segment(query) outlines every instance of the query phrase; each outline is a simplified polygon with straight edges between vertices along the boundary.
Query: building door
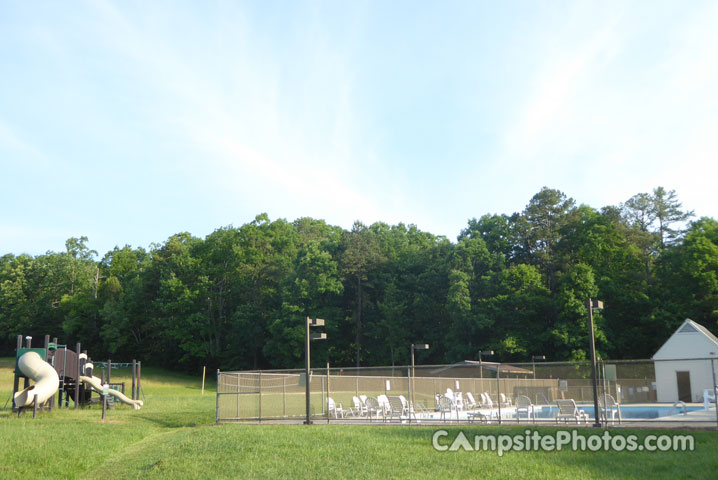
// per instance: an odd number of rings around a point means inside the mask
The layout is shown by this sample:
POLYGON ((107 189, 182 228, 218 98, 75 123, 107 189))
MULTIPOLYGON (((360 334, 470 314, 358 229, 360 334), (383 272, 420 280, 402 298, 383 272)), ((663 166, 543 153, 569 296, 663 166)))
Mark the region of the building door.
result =
POLYGON ((691 402, 692 400, 691 388, 690 377, 690 371, 676 371, 677 380, 678 394, 678 400, 685 402, 691 402))

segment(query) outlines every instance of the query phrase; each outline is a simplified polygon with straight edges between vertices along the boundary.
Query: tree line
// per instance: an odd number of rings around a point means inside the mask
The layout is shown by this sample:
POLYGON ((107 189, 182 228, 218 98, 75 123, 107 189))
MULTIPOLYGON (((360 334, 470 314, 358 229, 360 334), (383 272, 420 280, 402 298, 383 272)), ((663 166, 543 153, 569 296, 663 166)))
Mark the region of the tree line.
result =
POLYGON ((117 247, 101 256, 89 249, 87 237, 68 239, 65 251, 35 256, 6 254, 0 260, 0 354, 12 355, 16 335, 56 336, 69 346, 80 340, 94 358, 140 359, 148 363, 186 370, 202 365, 226 369, 289 368, 302 366, 305 316, 325 318, 328 341, 313 343, 313 360, 337 366, 408 364, 410 343, 431 343, 421 362, 446 363, 476 358, 478 350, 494 349, 497 361, 529 361, 532 355, 545 355, 549 361, 586 359, 588 343, 586 298, 601 298, 606 309, 595 316, 597 348, 603 358, 649 358, 687 316, 715 331, 718 318, 718 222, 711 218, 692 219, 694 213, 683 210, 675 192, 658 187, 649 193, 639 193, 620 205, 597 209, 576 202, 557 189, 544 188, 530 199, 523 211, 512 215, 490 214, 471 219, 454 242, 418 229, 415 225, 356 222, 349 231, 313 218, 271 220, 265 213, 244 225, 219 228, 202 240, 187 233, 174 234, 163 243, 144 248, 117 247))

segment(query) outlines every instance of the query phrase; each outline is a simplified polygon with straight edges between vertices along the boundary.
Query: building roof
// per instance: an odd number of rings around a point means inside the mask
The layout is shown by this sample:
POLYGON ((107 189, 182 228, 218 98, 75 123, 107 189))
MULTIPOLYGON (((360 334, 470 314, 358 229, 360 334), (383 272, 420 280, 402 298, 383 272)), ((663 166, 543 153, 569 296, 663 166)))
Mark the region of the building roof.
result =
POLYGON ((431 372, 434 373, 440 373, 453 368, 457 368, 469 366, 479 366, 488 371, 498 371, 501 373, 524 374, 530 374, 534 371, 514 366, 514 365, 482 361, 482 362, 470 360, 464 360, 464 361, 443 367, 431 372))
POLYGON ((695 322, 690 319, 686 319, 666 341, 652 357, 655 360, 681 359, 698 358, 705 358, 712 354, 718 354, 718 338, 705 327, 695 322))

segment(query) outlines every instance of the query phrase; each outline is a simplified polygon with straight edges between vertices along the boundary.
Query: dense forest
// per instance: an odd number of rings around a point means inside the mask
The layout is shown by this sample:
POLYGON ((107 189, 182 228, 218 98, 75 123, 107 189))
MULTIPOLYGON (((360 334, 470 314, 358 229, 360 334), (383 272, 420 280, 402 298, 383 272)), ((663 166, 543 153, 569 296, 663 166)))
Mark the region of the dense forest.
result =
POLYGON ((601 298, 606 308, 595 317, 597 347, 603 358, 649 358, 686 316, 715 331, 718 318, 718 221, 684 212, 675 192, 659 187, 648 193, 639 193, 620 205, 596 209, 577 203, 558 190, 544 188, 532 197, 522 212, 509 215, 488 214, 470 221, 454 242, 407 225, 355 223, 350 231, 310 218, 270 220, 264 213, 242 227, 221 227, 203 239, 181 232, 147 249, 124 246, 100 256, 88 247, 86 237, 68 239, 65 251, 36 256, 7 254, 0 258, 0 355, 12 355, 17 333, 41 338, 46 333, 72 345, 79 340, 94 358, 134 359, 178 369, 190 369, 200 365, 230 369, 301 367, 305 316, 326 318, 327 341, 313 343, 313 360, 339 366, 408 364, 410 343, 431 343, 431 349, 422 356, 422 363, 442 363, 476 358, 478 350, 494 349, 496 361, 530 361, 531 355, 545 355, 548 361, 585 359, 587 355, 587 316, 584 304, 588 297, 601 298))

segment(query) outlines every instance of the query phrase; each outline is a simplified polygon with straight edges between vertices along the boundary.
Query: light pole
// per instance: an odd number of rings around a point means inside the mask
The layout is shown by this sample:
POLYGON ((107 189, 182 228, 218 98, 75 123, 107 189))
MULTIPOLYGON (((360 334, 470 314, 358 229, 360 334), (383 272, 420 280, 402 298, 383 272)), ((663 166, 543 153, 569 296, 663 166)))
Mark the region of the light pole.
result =
POLYGON ((594 403, 594 408, 595 418, 594 427, 601 427, 601 424, 599 414, 598 395, 597 390, 597 367, 595 347, 595 342, 593 316, 593 310, 603 310, 603 301, 592 299, 589 297, 586 303, 589 315, 589 335, 591 356, 592 372, 592 383, 594 403))
POLYGON ((479 359, 480 375, 480 379, 483 379, 482 362, 482 355, 487 355, 491 356, 494 355, 494 351, 492 350, 485 351, 481 350, 478 351, 479 359))
MULTIPOLYGON (((414 387, 415 367, 415 350, 429 350, 429 344, 411 344, 411 361, 410 384, 410 401, 411 403, 410 408, 412 408, 415 403, 414 387)), ((410 414, 408 418, 411 418, 410 414)))
POLYGON ((545 361, 546 358, 545 355, 533 355, 532 358, 532 363, 533 375, 534 381, 536 378, 536 373, 535 362, 536 360, 545 361))
POLYGON ((319 340, 327 338, 326 333, 318 333, 310 334, 310 327, 322 326, 326 325, 324 319, 311 319, 310 317, 306 317, 305 328, 305 373, 306 395, 306 418, 304 424, 308 425, 312 424, 310 413, 310 340, 319 340))

